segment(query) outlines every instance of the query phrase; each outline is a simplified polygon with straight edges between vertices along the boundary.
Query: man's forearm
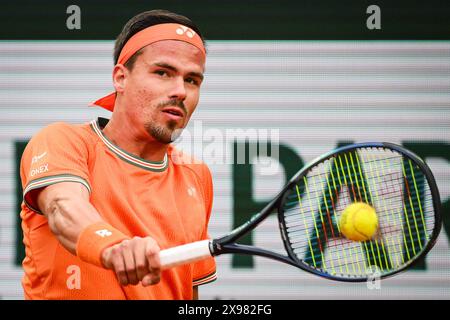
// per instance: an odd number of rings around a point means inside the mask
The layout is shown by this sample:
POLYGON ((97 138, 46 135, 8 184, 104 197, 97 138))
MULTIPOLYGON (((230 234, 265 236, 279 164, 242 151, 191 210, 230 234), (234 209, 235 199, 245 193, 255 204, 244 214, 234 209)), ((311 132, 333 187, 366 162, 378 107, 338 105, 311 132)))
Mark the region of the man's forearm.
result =
POLYGON ((38 196, 38 205, 40 209, 48 219, 49 226, 52 232, 66 249, 76 256, 76 247, 78 238, 83 229, 87 226, 98 221, 102 220, 95 208, 90 204, 88 200, 89 195, 84 186, 72 183, 61 183, 46 187, 38 196))

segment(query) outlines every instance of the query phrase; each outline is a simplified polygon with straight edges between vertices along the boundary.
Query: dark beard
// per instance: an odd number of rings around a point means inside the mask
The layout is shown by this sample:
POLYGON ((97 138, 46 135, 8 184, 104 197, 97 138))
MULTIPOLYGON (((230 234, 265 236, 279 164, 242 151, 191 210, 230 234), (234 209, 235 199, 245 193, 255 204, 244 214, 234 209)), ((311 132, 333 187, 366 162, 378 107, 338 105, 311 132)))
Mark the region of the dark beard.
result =
POLYGON ((173 133, 176 127, 176 121, 171 121, 167 122, 166 126, 158 126, 153 123, 147 124, 145 127, 146 131, 155 139, 159 142, 163 144, 169 144, 174 141, 173 140, 173 133))
MULTIPOLYGON (((155 139, 159 142, 163 144, 169 144, 177 139, 181 133, 181 131, 176 129, 177 121, 168 121, 166 126, 159 126, 152 123, 145 125, 146 131, 155 139)), ((171 100, 161 103, 157 105, 157 111, 167 106, 176 106, 180 108, 187 114, 186 108, 183 101, 179 101, 175 99, 171 99, 171 100)))

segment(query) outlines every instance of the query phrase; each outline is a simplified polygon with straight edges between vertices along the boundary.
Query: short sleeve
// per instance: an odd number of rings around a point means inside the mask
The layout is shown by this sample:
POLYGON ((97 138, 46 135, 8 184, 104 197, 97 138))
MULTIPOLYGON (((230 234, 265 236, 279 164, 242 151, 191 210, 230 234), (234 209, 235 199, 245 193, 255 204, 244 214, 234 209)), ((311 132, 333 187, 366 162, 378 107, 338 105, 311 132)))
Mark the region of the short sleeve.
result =
POLYGON ((36 191, 49 185, 61 182, 73 182, 80 183, 86 187, 90 193, 90 187, 88 171, 88 147, 81 133, 81 129, 71 125, 63 123, 56 123, 47 127, 42 130, 32 138, 26 147, 22 156, 20 170, 24 201, 27 206, 34 211, 40 213, 37 206, 35 197, 36 191))
MULTIPOLYGON (((197 286, 205 284, 213 281, 217 279, 216 266, 215 259, 213 257, 200 261, 193 264, 193 286, 197 286)), ((208 232, 208 226, 211 214, 212 207, 213 201, 213 187, 211 173, 206 165, 202 165, 202 183, 205 202, 205 206, 207 214, 207 217, 202 236, 202 240, 210 239, 208 232)))

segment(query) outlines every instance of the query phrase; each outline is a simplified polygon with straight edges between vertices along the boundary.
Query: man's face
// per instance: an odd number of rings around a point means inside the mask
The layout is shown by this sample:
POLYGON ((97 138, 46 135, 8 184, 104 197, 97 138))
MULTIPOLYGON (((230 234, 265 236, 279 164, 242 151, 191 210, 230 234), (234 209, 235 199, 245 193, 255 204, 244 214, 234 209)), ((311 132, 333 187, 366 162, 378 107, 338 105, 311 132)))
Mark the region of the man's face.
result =
POLYGON ((205 63, 205 57, 199 49, 189 43, 173 40, 165 40, 151 44, 144 48, 142 54, 138 56, 131 71, 125 68, 123 72, 122 85, 120 92, 125 106, 124 111, 127 116, 139 133, 144 130, 151 137, 162 143, 171 143, 173 135, 186 126, 199 101, 200 86, 202 82, 205 63))

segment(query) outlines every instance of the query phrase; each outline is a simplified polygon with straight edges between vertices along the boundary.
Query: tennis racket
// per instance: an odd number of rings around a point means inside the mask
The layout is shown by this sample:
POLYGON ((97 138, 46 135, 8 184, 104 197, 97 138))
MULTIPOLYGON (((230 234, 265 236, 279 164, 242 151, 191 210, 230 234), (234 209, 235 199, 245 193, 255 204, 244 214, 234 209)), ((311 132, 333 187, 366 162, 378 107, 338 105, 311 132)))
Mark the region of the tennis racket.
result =
POLYGON ((416 155, 400 146, 389 143, 358 143, 339 148, 317 158, 300 170, 265 208, 244 224, 222 237, 216 239, 200 241, 160 251, 161 264, 164 269, 210 257, 228 253, 257 255, 283 262, 320 276, 333 280, 357 282, 372 279, 375 270, 379 278, 391 276, 407 268, 429 252, 435 243, 442 225, 440 195, 430 168, 416 155), (375 236, 368 241, 352 241, 343 236, 339 222, 345 207, 356 202, 362 202, 370 205, 375 209, 378 219, 378 228, 375 236), (261 222, 275 211, 277 212, 280 232, 286 251, 286 255, 261 248, 235 243, 243 236, 257 227, 261 222))

